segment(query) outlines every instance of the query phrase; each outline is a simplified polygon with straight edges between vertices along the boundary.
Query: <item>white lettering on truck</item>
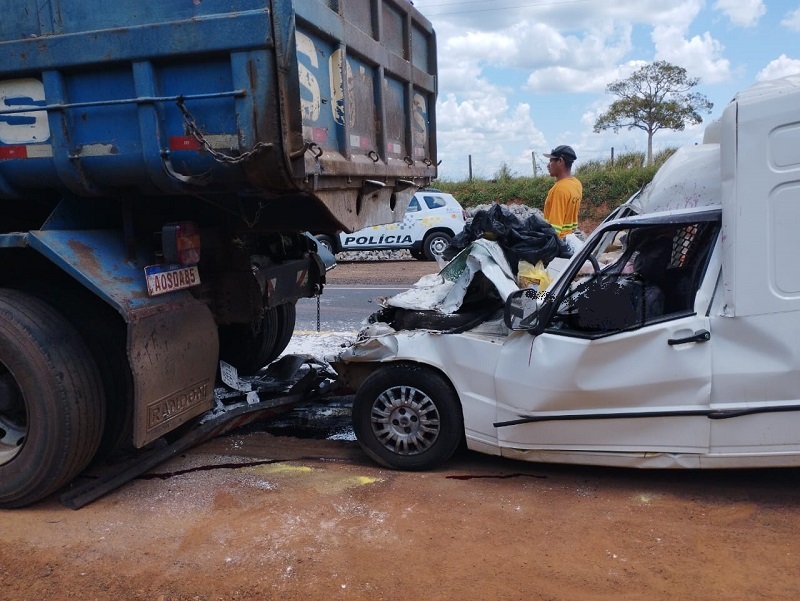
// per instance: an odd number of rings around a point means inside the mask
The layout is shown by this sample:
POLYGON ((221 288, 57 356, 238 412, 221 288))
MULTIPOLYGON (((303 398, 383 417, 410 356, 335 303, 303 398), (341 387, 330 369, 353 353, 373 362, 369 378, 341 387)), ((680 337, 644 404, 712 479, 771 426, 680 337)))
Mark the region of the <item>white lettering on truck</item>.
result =
MULTIPOLYGON (((46 111, 34 111, 0 115, 0 142, 4 144, 21 144, 43 142, 50 138, 50 133, 47 115, 46 111)), ((21 79, 0 81, 0 108, 7 110, 22 109, 40 107, 46 105, 43 83, 37 79, 21 79)))
MULTIPOLYGON (((303 120, 316 121, 320 116, 321 97, 319 85, 317 79, 310 69, 304 65, 303 61, 298 60, 299 82, 301 86, 311 94, 311 99, 301 97, 301 111, 303 120)), ((319 66, 316 49, 313 41, 307 36, 298 31, 296 33, 298 59, 302 55, 308 57, 311 66, 317 69, 319 66)))
POLYGON ((349 62, 343 59, 343 53, 341 49, 337 49, 331 55, 329 60, 331 103, 331 110, 334 120, 341 125, 345 125, 345 103, 349 109, 348 125, 352 128, 355 124, 357 107, 352 68, 349 62))
POLYGON ((418 93, 413 96, 413 110, 412 114, 413 122, 415 126, 412 130, 413 140, 415 146, 423 146, 427 143, 428 129, 427 125, 428 121, 427 108, 425 97, 418 93))

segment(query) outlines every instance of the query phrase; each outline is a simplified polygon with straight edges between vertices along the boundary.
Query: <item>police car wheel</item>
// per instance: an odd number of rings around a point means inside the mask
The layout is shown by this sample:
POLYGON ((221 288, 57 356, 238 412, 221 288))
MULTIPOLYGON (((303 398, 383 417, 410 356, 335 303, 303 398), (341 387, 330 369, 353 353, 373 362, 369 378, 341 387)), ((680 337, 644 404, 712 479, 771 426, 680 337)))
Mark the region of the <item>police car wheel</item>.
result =
POLYGON ((448 234, 444 232, 435 232, 428 235, 423 242, 423 251, 428 260, 435 261, 437 257, 441 255, 450 244, 452 237, 448 234))
POLYGON ((330 236, 326 235, 318 235, 314 237, 316 237, 319 243, 323 246, 330 252, 334 255, 336 253, 334 241, 330 236))

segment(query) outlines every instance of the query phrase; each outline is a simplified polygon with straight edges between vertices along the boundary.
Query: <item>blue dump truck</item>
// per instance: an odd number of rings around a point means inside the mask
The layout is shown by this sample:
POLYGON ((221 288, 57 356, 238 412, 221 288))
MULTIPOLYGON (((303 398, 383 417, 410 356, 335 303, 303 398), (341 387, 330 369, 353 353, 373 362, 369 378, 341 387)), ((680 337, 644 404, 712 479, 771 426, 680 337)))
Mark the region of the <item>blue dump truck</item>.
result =
POLYGON ((141 448, 172 433, 212 407, 219 358, 245 372, 254 372, 282 353, 293 333, 296 299, 321 293, 326 268, 308 231, 349 231, 399 220, 416 190, 436 177, 435 117, 436 73, 435 35, 429 23, 407 0, 13 0, 0 0, 0 315, 0 508, 33 503, 69 483, 90 463, 121 449, 141 448))

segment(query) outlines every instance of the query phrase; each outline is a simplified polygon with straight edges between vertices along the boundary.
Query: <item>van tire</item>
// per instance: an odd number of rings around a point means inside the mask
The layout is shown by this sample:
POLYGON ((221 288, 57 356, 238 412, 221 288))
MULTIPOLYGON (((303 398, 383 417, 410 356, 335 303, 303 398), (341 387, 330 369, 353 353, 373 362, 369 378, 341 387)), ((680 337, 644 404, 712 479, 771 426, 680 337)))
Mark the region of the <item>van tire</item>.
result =
POLYGON ((0 291, 0 374, 3 384, 0 400, 0 508, 14 508, 31 504, 49 495, 69 482, 90 463, 100 443, 106 411, 102 381, 95 361, 79 333, 61 314, 35 296, 19 291, 4 289, 0 291))
POLYGON ((363 381, 355 396, 352 412, 354 432, 364 452, 378 464, 392 469, 411 470, 426 470, 439 466, 450 458, 460 445, 464 434, 463 416, 458 396, 448 381, 437 371, 419 364, 399 363, 380 366, 363 381))

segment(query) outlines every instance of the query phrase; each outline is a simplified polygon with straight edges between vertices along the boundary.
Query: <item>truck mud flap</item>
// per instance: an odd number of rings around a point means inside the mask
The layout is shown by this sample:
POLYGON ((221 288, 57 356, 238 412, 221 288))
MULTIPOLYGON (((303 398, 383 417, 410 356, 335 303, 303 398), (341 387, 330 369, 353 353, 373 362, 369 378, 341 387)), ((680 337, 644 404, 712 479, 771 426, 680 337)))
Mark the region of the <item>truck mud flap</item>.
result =
POLYGON ((210 311, 203 303, 194 302, 144 315, 138 314, 136 320, 128 324, 128 355, 134 382, 134 420, 133 443, 138 449, 214 406, 214 385, 219 349, 216 324, 210 311))
POLYGON ((336 375, 328 365, 320 363, 311 357, 299 355, 288 355, 271 364, 263 376, 254 379, 253 390, 248 392, 231 389, 216 389, 216 397, 224 399, 226 404, 218 403, 217 408, 204 416, 201 422, 182 437, 165 446, 139 452, 127 461, 90 470, 81 475, 58 499, 63 505, 72 509, 79 509, 113 491, 164 462, 197 445, 250 423, 283 413, 299 403, 320 398, 336 389, 337 384, 336 375))
POLYGON ((146 292, 144 269, 148 260, 142 255, 135 259, 121 260, 129 254, 122 233, 114 230, 43 230, 30 233, 28 244, 116 309, 128 324, 127 353, 134 382, 134 446, 141 447, 213 406, 213 392, 219 348, 216 323, 209 308, 185 289, 150 298, 146 292))

